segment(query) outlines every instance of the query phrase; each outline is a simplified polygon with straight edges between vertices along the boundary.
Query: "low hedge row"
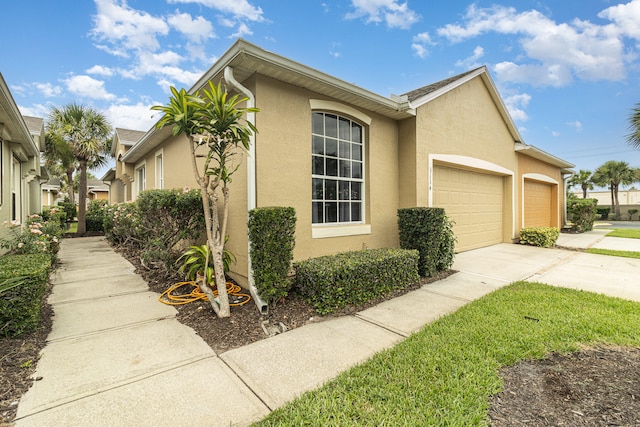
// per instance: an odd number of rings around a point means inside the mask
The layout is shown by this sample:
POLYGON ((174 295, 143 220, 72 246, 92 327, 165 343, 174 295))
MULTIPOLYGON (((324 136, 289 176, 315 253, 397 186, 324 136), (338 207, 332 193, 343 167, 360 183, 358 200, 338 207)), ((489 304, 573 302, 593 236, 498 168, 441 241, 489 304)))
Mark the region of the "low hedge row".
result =
POLYGON ((552 227, 528 227, 520 230, 520 243, 535 246, 549 248, 554 247, 559 236, 559 229, 552 227))
POLYGON ((0 283, 12 278, 24 276, 25 278, 22 284, 0 293, 0 336, 15 337, 27 332, 33 331, 38 325, 41 307, 51 266, 51 258, 49 254, 24 254, 22 255, 7 255, 0 257, 0 283))
POLYGON ((418 251, 388 248, 347 252, 315 258, 294 263, 296 288, 320 314, 327 314, 349 305, 358 305, 387 294, 396 289, 400 289, 410 286, 419 280, 418 268, 419 256, 418 251))

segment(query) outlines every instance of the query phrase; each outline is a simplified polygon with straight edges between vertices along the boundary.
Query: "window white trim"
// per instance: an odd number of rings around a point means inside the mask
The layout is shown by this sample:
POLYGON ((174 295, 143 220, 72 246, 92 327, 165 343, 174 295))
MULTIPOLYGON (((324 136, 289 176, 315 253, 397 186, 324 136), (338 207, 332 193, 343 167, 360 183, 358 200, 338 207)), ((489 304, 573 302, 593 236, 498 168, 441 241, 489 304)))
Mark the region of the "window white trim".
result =
POLYGON ((155 189, 164 189, 164 163, 163 148, 155 153, 155 189))
POLYGON ((360 235, 366 235, 371 234, 371 224, 344 225, 336 226, 319 224, 315 224, 312 228, 312 238, 323 238, 338 237, 360 235))
POLYGON ((337 112, 349 115, 368 126, 372 123, 372 118, 366 114, 354 108, 347 105, 332 101, 316 99, 310 99, 309 101, 312 112, 321 110, 337 112))
POLYGON ((135 166, 134 171, 134 184, 132 189, 134 194, 132 194, 133 200, 136 200, 139 194, 146 189, 146 161, 143 161, 135 166), (142 178, 142 180, 139 179, 142 178))

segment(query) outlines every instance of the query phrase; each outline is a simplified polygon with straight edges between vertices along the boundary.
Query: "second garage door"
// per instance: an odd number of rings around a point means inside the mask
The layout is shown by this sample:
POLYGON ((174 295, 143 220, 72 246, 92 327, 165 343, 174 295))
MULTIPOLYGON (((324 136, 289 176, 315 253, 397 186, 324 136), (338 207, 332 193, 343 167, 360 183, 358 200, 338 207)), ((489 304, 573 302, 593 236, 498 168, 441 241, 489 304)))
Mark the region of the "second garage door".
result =
POLYGON ((551 212, 552 186, 541 182, 526 180, 524 182, 524 227, 551 227, 551 212))
POLYGON ((435 166, 433 173, 433 207, 443 207, 447 215, 455 221, 454 232, 457 238, 456 251, 463 251, 503 242, 503 223, 504 177, 444 166, 435 166))

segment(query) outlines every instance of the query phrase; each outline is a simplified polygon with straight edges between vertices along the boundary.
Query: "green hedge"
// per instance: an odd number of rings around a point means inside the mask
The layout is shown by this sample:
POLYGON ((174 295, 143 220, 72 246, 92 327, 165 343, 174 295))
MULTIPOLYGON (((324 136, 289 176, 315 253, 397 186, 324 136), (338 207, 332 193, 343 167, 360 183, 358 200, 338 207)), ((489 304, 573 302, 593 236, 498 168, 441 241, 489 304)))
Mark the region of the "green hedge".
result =
POLYGON ((449 269, 453 263, 455 254, 455 244, 456 240, 452 230, 452 222, 448 219, 443 208, 433 208, 417 207, 398 210, 398 220, 400 247, 404 249, 417 249, 420 255, 419 274, 424 277, 430 277, 440 271, 449 269))
POLYGON ((106 211, 108 204, 107 200, 93 200, 88 203, 85 219, 86 223, 86 232, 104 232, 104 222, 106 215, 106 211))
POLYGON ((294 263, 296 287, 309 303, 313 305, 320 314, 327 314, 349 305, 359 305, 387 294, 396 289, 400 289, 410 286, 419 280, 418 270, 419 254, 416 250, 390 249, 383 248, 367 250, 347 252, 329 256, 320 257, 294 263))
POLYGON ((528 227, 520 230, 520 243, 535 246, 549 248, 555 246, 560 232, 558 228, 550 227, 528 227))
MULTIPOLYGON (((572 223, 572 229, 577 232, 581 232, 592 231, 594 223, 597 218, 597 199, 573 199, 568 201, 567 208, 568 214, 568 218, 572 223)), ((607 219, 606 214, 602 219, 607 219)))
POLYGON ((291 265, 295 243, 296 213, 293 207, 265 207, 251 210, 249 214, 248 231, 251 244, 250 250, 251 262, 255 284, 260 296, 270 305, 287 295, 291 286, 288 276, 291 269, 291 265))
POLYGON ((42 304, 51 265, 51 257, 47 254, 26 254, 24 255, 6 255, 0 258, 0 284, 7 279, 23 276, 27 276, 21 285, 0 293, 0 336, 15 337, 27 332, 33 331, 37 326, 39 321, 41 304, 42 304))
POLYGON ((607 220, 611 212, 611 208, 609 207, 596 207, 596 214, 599 215, 599 219, 607 220))

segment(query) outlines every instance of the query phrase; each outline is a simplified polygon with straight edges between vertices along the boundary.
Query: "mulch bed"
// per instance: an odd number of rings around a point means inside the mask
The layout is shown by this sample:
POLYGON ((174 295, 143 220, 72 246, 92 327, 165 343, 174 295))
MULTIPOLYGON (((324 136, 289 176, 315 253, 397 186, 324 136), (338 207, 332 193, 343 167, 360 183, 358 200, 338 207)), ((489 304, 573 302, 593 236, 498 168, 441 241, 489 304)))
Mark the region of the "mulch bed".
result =
MULTIPOLYGON (((538 361, 523 361, 514 366, 505 368, 500 373, 504 380, 504 390, 490 399, 489 417, 493 426, 640 426, 640 349, 603 347, 586 349, 580 352, 568 355, 551 354, 548 358, 538 361)), ((222 319, 216 317, 208 302, 200 301, 177 307, 178 311, 177 320, 194 329, 217 354, 266 338, 261 322, 267 320, 272 324, 283 323, 289 329, 338 316, 348 315, 408 292, 454 273, 450 271, 422 281, 409 288, 359 307, 348 307, 330 316, 321 316, 297 294, 292 293, 265 316, 260 315, 253 302, 231 308, 231 317, 222 319)), ((19 399, 31 387, 39 353, 46 343, 46 338, 51 329, 53 310, 46 302, 42 308, 41 323, 34 333, 12 339, 0 338, 0 427, 9 426, 15 416, 19 399)), ((118 250, 135 265, 139 274, 149 283, 150 290, 161 293, 174 283, 181 281, 181 277, 166 271, 147 269, 141 264, 137 254, 118 250)))

